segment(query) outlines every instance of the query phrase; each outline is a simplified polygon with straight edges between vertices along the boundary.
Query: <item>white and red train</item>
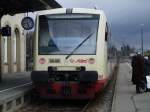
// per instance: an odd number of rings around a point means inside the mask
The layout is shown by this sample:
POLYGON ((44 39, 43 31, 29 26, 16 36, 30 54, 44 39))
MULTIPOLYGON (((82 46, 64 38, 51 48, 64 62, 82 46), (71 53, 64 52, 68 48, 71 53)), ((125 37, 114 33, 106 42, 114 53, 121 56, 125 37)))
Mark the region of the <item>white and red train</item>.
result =
POLYGON ((57 9, 42 11, 37 14, 36 23, 36 31, 35 38, 34 43, 35 41, 34 58, 34 71, 32 71, 31 76, 33 83, 34 90, 42 97, 53 99, 89 99, 94 97, 96 93, 102 91, 107 84, 111 77, 111 73, 110 66, 111 64, 108 57, 108 43, 109 43, 107 19, 103 11, 92 9, 75 8, 71 9, 61 8, 57 9))

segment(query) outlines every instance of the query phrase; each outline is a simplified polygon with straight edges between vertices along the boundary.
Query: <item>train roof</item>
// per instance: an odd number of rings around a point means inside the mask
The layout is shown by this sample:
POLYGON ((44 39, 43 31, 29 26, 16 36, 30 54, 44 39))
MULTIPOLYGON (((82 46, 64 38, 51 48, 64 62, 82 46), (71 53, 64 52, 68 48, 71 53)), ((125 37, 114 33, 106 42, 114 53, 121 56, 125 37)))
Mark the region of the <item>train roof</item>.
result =
POLYGON ((98 14, 106 16, 105 15, 105 14, 103 10, 94 9, 84 8, 58 8, 54 9, 46 10, 39 11, 38 10, 37 15, 41 16, 39 15, 53 14, 64 14, 68 11, 66 10, 71 10, 71 13, 76 13, 91 14, 98 14))

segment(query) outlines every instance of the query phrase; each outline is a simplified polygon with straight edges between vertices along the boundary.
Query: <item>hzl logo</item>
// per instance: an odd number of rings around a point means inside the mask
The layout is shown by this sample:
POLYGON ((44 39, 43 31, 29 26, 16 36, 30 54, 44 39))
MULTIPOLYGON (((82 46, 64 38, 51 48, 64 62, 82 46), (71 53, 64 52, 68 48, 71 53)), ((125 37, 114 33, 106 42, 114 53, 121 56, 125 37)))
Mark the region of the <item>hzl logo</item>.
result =
POLYGON ((80 59, 74 60, 76 59, 70 59, 70 63, 74 63, 87 64, 94 64, 95 62, 94 58, 90 58, 88 59, 80 59))

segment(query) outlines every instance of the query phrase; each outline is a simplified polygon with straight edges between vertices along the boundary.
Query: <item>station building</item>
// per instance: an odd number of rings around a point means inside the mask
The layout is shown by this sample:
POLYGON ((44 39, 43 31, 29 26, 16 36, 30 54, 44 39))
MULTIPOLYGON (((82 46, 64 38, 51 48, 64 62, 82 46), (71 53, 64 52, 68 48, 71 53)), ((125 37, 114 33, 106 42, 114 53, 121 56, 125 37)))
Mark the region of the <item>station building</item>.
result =
POLYGON ((22 19, 27 15, 23 13, 21 14, 17 14, 13 16, 7 15, 3 16, 1 20, 1 26, 3 27, 7 26, 11 27, 11 36, 2 36, 1 41, 2 59, 2 73, 8 73, 21 72, 26 71, 26 37, 27 31, 26 31, 22 28, 21 23, 22 19))

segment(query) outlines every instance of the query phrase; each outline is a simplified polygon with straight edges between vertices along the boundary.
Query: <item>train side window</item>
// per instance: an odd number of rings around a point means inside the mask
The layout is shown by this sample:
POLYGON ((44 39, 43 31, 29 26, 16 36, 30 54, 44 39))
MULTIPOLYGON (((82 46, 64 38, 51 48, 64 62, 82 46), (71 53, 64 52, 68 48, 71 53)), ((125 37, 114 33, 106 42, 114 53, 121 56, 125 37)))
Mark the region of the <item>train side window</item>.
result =
POLYGON ((108 26, 106 22, 105 33, 105 41, 108 41, 108 26))

